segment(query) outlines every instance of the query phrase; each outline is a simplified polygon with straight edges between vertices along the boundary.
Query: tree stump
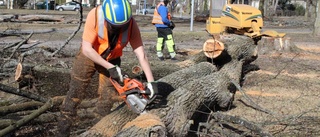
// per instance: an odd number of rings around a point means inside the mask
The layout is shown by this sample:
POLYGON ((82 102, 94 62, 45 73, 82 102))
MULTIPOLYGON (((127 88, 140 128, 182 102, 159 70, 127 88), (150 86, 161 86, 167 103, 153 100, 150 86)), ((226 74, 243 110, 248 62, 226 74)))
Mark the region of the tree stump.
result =
POLYGON ((290 52, 297 48, 291 41, 291 37, 275 38, 263 36, 259 42, 258 43, 258 53, 264 55, 262 54, 266 54, 276 52, 290 52))

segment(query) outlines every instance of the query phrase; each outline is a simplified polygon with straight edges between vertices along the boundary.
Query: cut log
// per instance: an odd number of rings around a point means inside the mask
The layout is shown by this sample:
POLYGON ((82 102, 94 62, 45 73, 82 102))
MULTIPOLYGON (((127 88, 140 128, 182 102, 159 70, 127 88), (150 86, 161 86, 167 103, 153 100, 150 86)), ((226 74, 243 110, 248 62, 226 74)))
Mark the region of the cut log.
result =
POLYGON ((217 40, 213 39, 208 39, 203 45, 203 51, 205 55, 209 58, 213 58, 212 59, 217 57, 221 54, 224 49, 224 44, 221 42, 217 40))
POLYGON ((0 15, 0 22, 9 22, 10 20, 15 18, 15 15, 0 15))
POLYGON ((62 22, 64 19, 64 17, 62 16, 44 15, 21 15, 23 16, 18 16, 18 19, 16 20, 12 20, 15 21, 23 22, 36 21, 41 21, 56 22, 62 22))
MULTIPOLYGON (((231 80, 225 74, 217 72, 215 73, 212 72, 213 69, 206 69, 208 71, 201 72, 206 68, 206 64, 209 66, 214 66, 209 63, 199 63, 199 64, 192 66, 192 68, 187 68, 180 71, 185 73, 176 72, 168 76, 163 78, 165 79, 160 79, 159 82, 161 91, 164 98, 157 104, 148 113, 159 116, 166 126, 170 134, 178 136, 184 136, 180 134, 183 129, 184 133, 189 130, 183 128, 185 123, 187 123, 197 108, 198 108, 205 103, 209 106, 215 105, 216 100, 221 106, 226 107, 230 102, 233 98, 233 94, 229 91, 232 86, 231 80), (190 77, 190 73, 187 72, 200 72, 194 77, 190 77), (163 82, 167 81, 173 85, 163 82), (174 87, 178 89, 174 90, 174 87), (193 93, 196 92, 197 94, 193 93)), ((132 112, 126 107, 122 107, 121 109, 117 110, 103 118, 101 121, 92 128, 84 133, 82 136, 89 136, 98 134, 104 136, 112 136, 119 131, 120 127, 124 126, 124 123, 131 121, 134 117, 132 112), (132 118, 130 121, 129 117, 132 118), (114 132, 111 134, 109 133, 114 132)), ((241 69, 241 65, 231 64, 230 66, 239 66, 235 68, 242 70, 241 69)), ((235 61, 234 63, 240 63, 235 61)), ((229 71, 235 71, 233 69, 229 71)))

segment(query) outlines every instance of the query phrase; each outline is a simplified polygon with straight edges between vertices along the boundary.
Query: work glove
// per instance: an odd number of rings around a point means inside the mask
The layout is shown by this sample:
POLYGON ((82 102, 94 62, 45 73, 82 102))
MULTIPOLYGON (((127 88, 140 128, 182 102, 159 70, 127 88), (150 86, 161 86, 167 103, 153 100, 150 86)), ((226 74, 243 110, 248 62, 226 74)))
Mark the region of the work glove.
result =
POLYGON ((148 84, 147 82, 147 87, 146 91, 145 91, 147 95, 148 95, 151 100, 153 100, 158 93, 158 87, 156 82, 149 82, 148 84))
POLYGON ((175 24, 171 21, 170 20, 169 28, 172 30, 175 28, 175 24))
POLYGON ((118 82, 123 83, 125 77, 128 77, 127 73, 124 72, 120 69, 121 68, 116 65, 115 67, 108 69, 108 71, 110 75, 111 78, 118 82))

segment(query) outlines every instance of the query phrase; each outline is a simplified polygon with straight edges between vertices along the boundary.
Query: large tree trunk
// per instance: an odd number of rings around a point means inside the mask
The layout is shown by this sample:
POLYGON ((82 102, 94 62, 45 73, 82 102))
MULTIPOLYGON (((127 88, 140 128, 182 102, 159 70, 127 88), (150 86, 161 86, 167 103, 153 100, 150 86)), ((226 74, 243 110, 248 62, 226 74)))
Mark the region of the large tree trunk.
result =
POLYGON ((310 13, 309 15, 310 11, 310 1, 312 0, 306 0, 306 7, 305 11, 304 20, 307 21, 309 20, 309 17, 310 13))
MULTIPOLYGON (((189 68, 184 69, 175 72, 158 80, 159 85, 158 86, 161 97, 158 97, 162 99, 160 99, 154 100, 157 101, 161 100, 160 101, 155 107, 164 107, 161 105, 167 105, 167 101, 169 101, 165 98, 173 91, 179 87, 185 85, 190 81, 204 76, 212 73, 217 70, 216 67, 209 63, 200 63, 195 65, 194 65, 189 68), (194 72, 199 72, 196 74, 192 73, 194 72)), ((125 104, 122 105, 120 107, 110 114, 106 116, 101 120, 93 127, 89 130, 82 134, 82 136, 86 136, 88 137, 94 135, 112 136, 116 134, 117 132, 121 130, 124 125, 139 116, 131 112, 125 104)))
MULTIPOLYGON (((243 63, 247 62, 256 56, 257 49, 252 39, 244 36, 231 35, 226 37, 223 37, 221 41, 225 43, 226 49, 226 54, 222 54, 222 60, 228 58, 223 65, 218 68, 210 62, 205 62, 199 63, 175 72, 158 80, 160 94, 152 105, 150 110, 148 109, 147 114, 138 115, 131 112, 124 104, 110 114, 106 116, 88 131, 84 132, 81 136, 112 136, 137 135, 137 136, 154 134, 160 136, 186 136, 190 126, 190 120, 197 122, 197 118, 196 117, 201 115, 195 113, 199 110, 204 111, 213 110, 214 105, 224 108, 229 107, 232 103, 236 88, 234 83, 239 84, 242 74, 243 63), (141 126, 141 119, 148 121, 148 125, 141 126), (168 135, 164 135, 163 132, 168 132, 168 135), (165 131, 164 126, 167 131, 165 131)), ((205 59, 207 57, 203 55, 205 59)))
POLYGON ((263 15, 264 17, 268 17, 269 16, 268 9, 268 2, 269 4, 268 0, 264 0, 263 7, 263 12, 264 10, 263 15))

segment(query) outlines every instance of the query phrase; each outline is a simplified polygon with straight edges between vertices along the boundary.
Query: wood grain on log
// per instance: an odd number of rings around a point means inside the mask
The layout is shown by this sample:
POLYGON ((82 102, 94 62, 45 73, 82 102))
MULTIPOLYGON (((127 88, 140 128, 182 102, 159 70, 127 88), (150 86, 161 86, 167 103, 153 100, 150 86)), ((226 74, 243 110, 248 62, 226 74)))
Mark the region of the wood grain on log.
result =
POLYGON ((203 45, 203 51, 205 55, 209 58, 215 58, 221 54, 224 49, 224 44, 221 42, 217 40, 213 39, 208 39, 203 45))
POLYGON ((159 137, 166 137, 166 133, 167 133, 165 125, 161 121, 161 120, 158 116, 151 114, 146 113, 140 115, 135 119, 125 125, 122 130, 117 133, 114 137, 135 136, 136 137, 150 136, 159 137))
POLYGON ((23 68, 21 63, 18 63, 16 69, 15 74, 15 78, 14 76, 15 80, 16 81, 18 82, 21 81, 23 76, 23 71, 22 73, 23 68))

